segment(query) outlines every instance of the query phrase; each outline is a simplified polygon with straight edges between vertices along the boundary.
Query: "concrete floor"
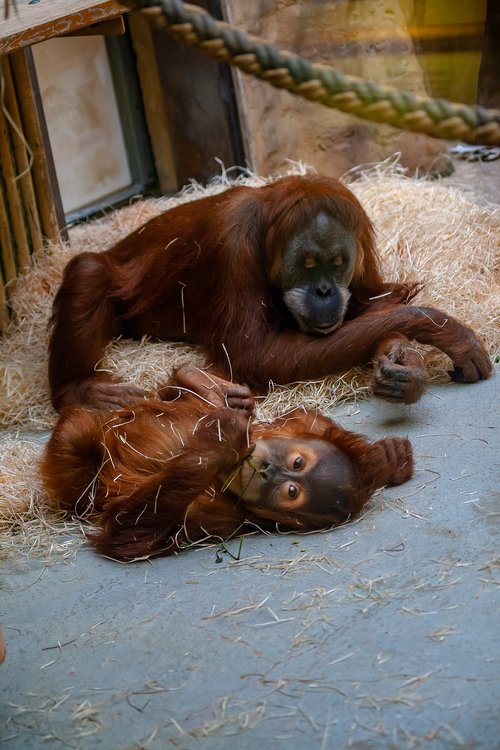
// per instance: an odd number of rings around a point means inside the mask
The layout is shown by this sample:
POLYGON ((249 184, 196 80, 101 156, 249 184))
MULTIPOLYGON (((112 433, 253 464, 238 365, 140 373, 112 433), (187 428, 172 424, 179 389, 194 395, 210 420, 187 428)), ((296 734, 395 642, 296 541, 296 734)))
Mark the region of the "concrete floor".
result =
MULTIPOLYGON (((500 748, 500 511, 498 501, 498 393, 500 374, 475 386, 434 385, 418 406, 397 408, 373 400, 334 415, 345 426, 369 435, 408 434, 413 442, 418 467, 411 483, 379 492, 362 519, 326 534, 245 537, 239 561, 213 548, 189 551, 176 558, 124 565, 104 559, 85 549, 71 559, 3 566, 0 617, 8 642, 8 657, 0 671, 0 737, 8 750, 39 748, 127 749, 202 748, 210 750, 297 748, 380 750, 415 748, 494 750, 500 748)), ((226 546, 235 555, 240 543, 235 539, 226 546)))

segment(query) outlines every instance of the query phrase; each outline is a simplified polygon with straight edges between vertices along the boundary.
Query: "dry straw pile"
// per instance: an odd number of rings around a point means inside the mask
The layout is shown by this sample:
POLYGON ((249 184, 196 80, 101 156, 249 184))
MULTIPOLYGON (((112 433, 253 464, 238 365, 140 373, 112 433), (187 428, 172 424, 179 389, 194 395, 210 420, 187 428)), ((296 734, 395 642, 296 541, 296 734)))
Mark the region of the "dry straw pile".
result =
MULTIPOLYGON (((43 442, 21 432, 49 430, 57 418, 49 402, 46 368, 49 317, 53 297, 58 287, 64 265, 73 254, 86 250, 102 251, 156 214, 179 203, 195 199, 207 193, 225 190, 228 184, 225 176, 207 189, 194 185, 174 198, 141 201, 70 231, 71 247, 51 246, 32 271, 18 280, 13 297, 14 318, 9 330, 0 342, 0 424, 4 431, 0 440, 0 539, 7 551, 17 545, 46 548, 47 539, 64 529, 45 508, 44 495, 37 476, 37 461, 43 442)), ((493 358, 497 357, 500 347, 498 268, 500 241, 500 210, 494 205, 479 205, 468 191, 446 186, 442 183, 407 178, 394 162, 354 174, 350 185, 376 226, 380 253, 386 279, 420 281, 426 285, 417 300, 447 311, 472 326, 483 338, 493 358)), ((143 340, 139 342, 119 341, 109 346, 103 367, 124 379, 149 388, 167 377, 173 368, 194 357, 202 365, 201 357, 187 346, 143 340)), ((369 372, 357 367, 342 377, 276 388, 259 407, 259 416, 265 419, 298 403, 326 410, 343 401, 364 397, 368 394, 369 372)), ((446 356, 433 350, 425 353, 427 364, 434 380, 446 380, 449 366, 446 356)), ((244 184, 259 185, 267 180, 252 176, 241 179, 244 184)))

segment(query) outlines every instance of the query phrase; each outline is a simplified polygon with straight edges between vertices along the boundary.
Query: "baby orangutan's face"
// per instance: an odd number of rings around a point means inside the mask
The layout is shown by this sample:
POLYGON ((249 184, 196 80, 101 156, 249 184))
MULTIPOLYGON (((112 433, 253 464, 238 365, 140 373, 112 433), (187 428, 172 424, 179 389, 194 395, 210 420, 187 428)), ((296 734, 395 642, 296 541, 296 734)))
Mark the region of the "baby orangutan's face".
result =
POLYGON ((349 514, 348 506, 356 484, 353 466, 347 456, 332 444, 320 439, 274 438, 258 440, 251 456, 244 462, 238 475, 231 484, 230 490, 239 495, 246 503, 275 510, 304 511, 321 514, 327 514, 335 510, 346 509, 346 518, 349 514))

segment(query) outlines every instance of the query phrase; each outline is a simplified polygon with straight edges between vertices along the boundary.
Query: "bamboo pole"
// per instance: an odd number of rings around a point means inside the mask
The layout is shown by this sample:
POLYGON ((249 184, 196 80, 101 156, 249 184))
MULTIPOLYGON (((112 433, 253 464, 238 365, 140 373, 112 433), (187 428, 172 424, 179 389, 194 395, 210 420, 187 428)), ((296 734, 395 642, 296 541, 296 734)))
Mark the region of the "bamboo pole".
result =
MULTIPOLYGON (((17 181, 20 187, 26 219, 28 224, 32 252, 36 254, 41 253, 43 247, 39 217, 32 177, 32 167, 28 154, 28 145, 22 135, 22 123, 8 56, 4 56, 1 60, 5 84, 5 105, 15 125, 12 129, 12 139, 16 161, 17 171, 17 181)), ((23 258, 24 262, 27 266, 31 265, 31 258, 23 258)))
POLYGON ((29 245, 25 222, 21 196, 15 178, 13 149, 10 137, 10 127, 3 106, 0 109, 0 168, 4 190, 4 196, 8 218, 14 242, 13 247, 15 255, 24 262, 26 258, 29 266, 29 245))
POLYGON ((25 50, 18 50, 10 55, 13 76, 18 97, 18 102, 24 133, 32 151, 34 160, 32 173, 42 232, 47 239, 56 242, 60 239, 60 232, 56 209, 53 198, 53 193, 49 167, 44 145, 43 137, 35 100, 31 76, 25 50))
POLYGON ((1 255, 4 283, 8 283, 17 277, 17 271, 15 259, 15 254, 13 242, 5 193, 5 186, 0 174, 0 237, 1 255))
POLYGON ((8 306, 6 293, 5 280, 3 276, 2 268, 0 263, 0 333, 6 329, 10 319, 8 306))
POLYGON ((6 329, 9 319, 9 311, 7 297, 7 283, 16 277, 17 273, 8 219, 4 197, 3 183, 0 178, 0 246, 1 250, 0 263, 0 332, 6 329))

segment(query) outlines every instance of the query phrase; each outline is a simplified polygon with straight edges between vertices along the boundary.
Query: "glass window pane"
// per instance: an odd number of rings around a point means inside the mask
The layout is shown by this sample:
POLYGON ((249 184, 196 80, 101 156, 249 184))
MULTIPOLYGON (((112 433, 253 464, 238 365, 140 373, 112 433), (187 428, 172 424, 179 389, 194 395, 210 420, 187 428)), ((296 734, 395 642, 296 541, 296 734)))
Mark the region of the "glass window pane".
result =
POLYGON ((64 211, 69 213, 126 187, 132 182, 104 39, 98 36, 51 39, 34 46, 33 53, 64 211))

